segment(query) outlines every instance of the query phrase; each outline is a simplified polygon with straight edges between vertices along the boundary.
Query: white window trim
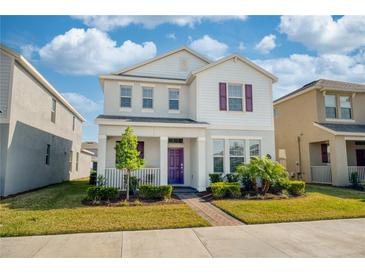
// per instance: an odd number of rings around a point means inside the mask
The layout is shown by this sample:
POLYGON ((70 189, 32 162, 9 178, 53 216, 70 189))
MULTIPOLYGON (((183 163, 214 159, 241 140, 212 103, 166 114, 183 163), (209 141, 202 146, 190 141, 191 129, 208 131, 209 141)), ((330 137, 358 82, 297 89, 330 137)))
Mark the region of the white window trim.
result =
POLYGON ((355 120, 353 119, 343 119, 337 118, 339 119, 335 118, 326 118, 325 121, 332 122, 342 122, 347 123, 345 122, 351 123, 355 123, 355 120))
POLYGON ((245 109, 245 102, 246 98, 245 97, 245 93, 244 88, 245 84, 240 82, 225 82, 226 84, 226 94, 227 98, 226 103, 226 112, 229 112, 233 114, 241 114, 246 112, 245 109), (241 111, 237 110, 230 110, 229 107, 229 98, 235 98, 242 99, 242 109, 241 111), (229 85, 241 85, 242 89, 242 97, 230 97, 229 94, 229 85))
POLYGON ((132 111, 133 103, 133 85, 132 85, 123 84, 119 86, 119 96, 120 100, 119 101, 120 111, 126 112, 130 112, 132 111), (131 88, 131 95, 130 97, 124 96, 121 95, 121 90, 122 86, 129 87, 131 88), (122 107, 121 104, 122 97, 126 98, 130 98, 131 100, 131 106, 129 107, 122 107))
POLYGON ((168 113, 173 113, 177 114, 180 113, 181 105, 181 89, 177 87, 169 86, 168 87, 168 113), (178 91, 178 99, 170 99, 170 89, 177 89, 178 91), (170 100, 174 100, 179 102, 178 103, 179 108, 177 109, 170 109, 170 100))
POLYGON ((355 122, 354 115, 353 103, 354 95, 344 94, 329 94, 325 92, 323 92, 324 100, 324 109, 325 121, 332 122, 347 122, 351 123, 355 122), (341 116, 341 112, 340 97, 350 97, 351 110, 351 114, 352 118, 350 119, 342 119, 341 116), (325 97, 327 96, 335 96, 336 104, 336 118, 327 118, 326 113, 326 106, 325 97))
POLYGON ((214 158, 218 158, 218 157, 223 159, 223 170, 222 174, 224 174, 226 169, 226 163, 225 159, 226 149, 226 140, 223 138, 214 138, 216 139, 212 139, 212 172, 215 173, 220 173, 214 171, 214 158), (223 141, 223 155, 221 156, 215 156, 214 153, 214 141, 217 140, 223 141))
POLYGON ((154 112, 155 102, 155 86, 153 85, 143 85, 141 86, 142 107, 142 112, 154 112), (152 99, 152 108, 144 108, 143 105, 143 101, 145 98, 148 99, 152 99), (143 94, 143 88, 152 88, 152 97, 144 97, 143 94))
POLYGON ((236 139, 230 138, 232 139, 228 139, 228 141, 225 141, 228 147, 227 155, 228 159, 228 163, 227 170, 228 168, 228 173, 232 173, 234 172, 230 170, 230 158, 233 157, 242 157, 244 158, 244 162, 242 163, 246 164, 248 163, 248 159, 251 157, 247 158, 247 154, 248 154, 249 156, 249 152, 247 153, 248 149, 247 150, 248 140, 236 139), (230 142, 231 140, 235 140, 244 141, 244 152, 243 156, 231 156, 230 153, 230 142))

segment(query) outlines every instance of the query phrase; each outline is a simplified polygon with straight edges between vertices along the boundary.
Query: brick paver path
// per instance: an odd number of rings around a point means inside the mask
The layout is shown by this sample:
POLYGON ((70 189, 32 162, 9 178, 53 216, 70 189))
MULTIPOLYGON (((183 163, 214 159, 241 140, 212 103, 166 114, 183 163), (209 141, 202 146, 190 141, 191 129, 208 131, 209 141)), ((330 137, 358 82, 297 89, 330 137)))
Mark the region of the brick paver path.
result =
POLYGON ((177 196, 194 210, 198 214, 209 222, 212 226, 229 226, 242 225, 243 223, 224 212, 210 203, 205 201, 194 193, 176 193, 177 196))

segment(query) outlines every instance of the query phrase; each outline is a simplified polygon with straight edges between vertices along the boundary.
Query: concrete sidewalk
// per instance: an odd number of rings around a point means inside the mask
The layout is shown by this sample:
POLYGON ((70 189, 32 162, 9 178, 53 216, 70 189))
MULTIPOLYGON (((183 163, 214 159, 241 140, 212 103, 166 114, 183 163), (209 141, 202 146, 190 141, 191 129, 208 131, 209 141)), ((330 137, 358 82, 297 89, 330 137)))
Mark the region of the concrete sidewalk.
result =
POLYGON ((135 231, 131 232, 88 233, 63 235, 1 238, 0 243, 0 257, 126 257, 175 257, 179 258, 194 257, 365 257, 365 219, 339 220, 274 224, 196 228, 168 230, 135 231))

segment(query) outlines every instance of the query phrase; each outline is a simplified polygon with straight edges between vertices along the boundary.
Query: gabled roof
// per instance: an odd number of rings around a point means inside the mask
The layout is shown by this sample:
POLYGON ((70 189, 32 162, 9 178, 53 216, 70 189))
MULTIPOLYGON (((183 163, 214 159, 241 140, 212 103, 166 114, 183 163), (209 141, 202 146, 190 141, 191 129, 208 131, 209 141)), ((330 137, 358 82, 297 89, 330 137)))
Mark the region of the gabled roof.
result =
POLYGON ((314 122, 314 125, 322 129, 335 135, 365 135, 365 125, 363 124, 350 124, 330 123, 320 123, 314 122))
POLYGON ((20 65, 38 81, 47 89, 50 94, 51 94, 60 101, 63 105, 83 122, 85 122, 86 121, 84 117, 62 96, 41 74, 21 55, 1 44, 0 45, 0 50, 5 53, 12 56, 20 65))
POLYGON ((361 84, 339 81, 332 80, 326 79, 319 79, 306 84, 300 88, 293 91, 275 100, 274 103, 275 104, 279 103, 286 100, 307 92, 317 88, 317 89, 328 90, 338 91, 361 92, 365 92, 365 84, 361 84))
POLYGON ((127 67, 123 69, 122 70, 111 74, 118 74, 116 75, 123 74, 129 71, 143 66, 162 59, 168 56, 172 55, 181 51, 186 51, 193 55, 209 64, 211 62, 210 60, 191 49, 185 46, 184 46, 168 52, 167 52, 164 54, 157 56, 156 57, 137 64, 127 67))
POLYGON ((254 63, 246 58, 241 56, 237 54, 233 54, 226 57, 220 59, 215 62, 208 64, 207 65, 193 71, 191 73, 188 79, 201 72, 216 66, 229 60, 235 58, 241 61, 251 67, 270 78, 274 81, 272 82, 277 82, 278 78, 269 72, 254 63))

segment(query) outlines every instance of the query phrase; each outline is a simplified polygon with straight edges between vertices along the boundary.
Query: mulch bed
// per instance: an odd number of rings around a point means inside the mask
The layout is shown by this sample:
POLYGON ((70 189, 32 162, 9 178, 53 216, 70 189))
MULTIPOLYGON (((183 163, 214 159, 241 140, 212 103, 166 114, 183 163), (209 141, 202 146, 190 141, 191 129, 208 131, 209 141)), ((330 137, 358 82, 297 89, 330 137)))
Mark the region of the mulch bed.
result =
POLYGON ((109 206, 113 207, 118 206, 116 207, 125 206, 141 206, 156 205, 177 204, 181 204, 183 203, 176 195, 172 194, 171 198, 167 200, 149 200, 138 198, 138 196, 130 195, 129 200, 127 203, 125 194, 122 194, 119 199, 106 201, 101 201, 93 202, 95 201, 85 199, 80 202, 84 205, 91 206, 109 206))
POLYGON ((253 193, 252 193, 247 197, 246 195, 238 198, 215 198, 213 197, 211 192, 206 191, 198 193, 198 196, 208 202, 210 202, 216 200, 234 199, 235 200, 277 200, 290 199, 301 198, 306 196, 306 194, 305 194, 301 196, 287 196, 276 194, 268 193, 264 196, 258 196, 253 193))

